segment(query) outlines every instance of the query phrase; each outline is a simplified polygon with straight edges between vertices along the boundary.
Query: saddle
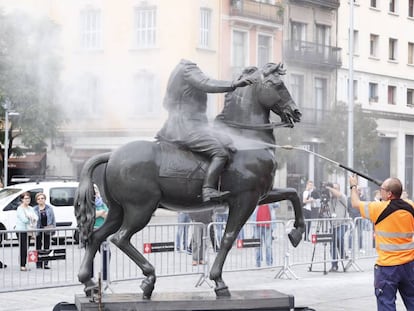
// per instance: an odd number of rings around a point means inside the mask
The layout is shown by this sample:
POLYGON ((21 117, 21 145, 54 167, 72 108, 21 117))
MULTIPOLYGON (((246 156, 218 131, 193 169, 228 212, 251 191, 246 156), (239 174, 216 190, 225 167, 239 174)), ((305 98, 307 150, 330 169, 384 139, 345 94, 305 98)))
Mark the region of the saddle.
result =
POLYGON ((187 149, 178 145, 169 142, 159 141, 158 143, 161 150, 161 160, 159 174, 160 177, 178 178, 189 179, 203 180, 209 164, 209 159, 201 155, 194 153, 187 149))

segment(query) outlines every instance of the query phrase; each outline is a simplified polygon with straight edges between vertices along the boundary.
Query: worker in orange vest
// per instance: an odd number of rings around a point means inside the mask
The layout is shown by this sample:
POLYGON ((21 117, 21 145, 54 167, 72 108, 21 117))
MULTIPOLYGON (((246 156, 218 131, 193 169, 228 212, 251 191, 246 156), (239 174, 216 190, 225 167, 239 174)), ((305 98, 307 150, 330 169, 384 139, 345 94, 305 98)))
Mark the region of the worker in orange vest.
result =
POLYGON ((398 290, 407 310, 414 310, 414 244, 413 240, 414 230, 414 205, 400 198, 402 191, 402 182, 397 178, 389 178, 384 181, 380 187, 381 201, 366 202, 360 201, 357 188, 358 184, 357 177, 354 175, 349 178, 351 193, 351 203, 353 207, 359 209, 362 217, 369 219, 374 223, 375 230, 376 248, 378 255, 375 266, 374 275, 374 285, 378 311, 396 311, 396 306, 395 302, 397 289, 398 290))

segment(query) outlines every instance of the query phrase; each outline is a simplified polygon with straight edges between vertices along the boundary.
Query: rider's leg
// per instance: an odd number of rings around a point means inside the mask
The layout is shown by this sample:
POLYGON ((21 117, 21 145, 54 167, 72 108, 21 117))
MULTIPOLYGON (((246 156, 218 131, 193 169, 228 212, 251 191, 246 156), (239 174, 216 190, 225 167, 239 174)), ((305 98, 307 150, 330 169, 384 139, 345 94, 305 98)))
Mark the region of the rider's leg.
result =
POLYGON ((222 192, 217 190, 218 180, 228 159, 227 157, 221 156, 214 156, 210 164, 208 169, 204 180, 202 192, 203 196, 203 201, 206 202, 211 200, 215 201, 219 201, 224 199, 231 195, 229 191, 222 192))

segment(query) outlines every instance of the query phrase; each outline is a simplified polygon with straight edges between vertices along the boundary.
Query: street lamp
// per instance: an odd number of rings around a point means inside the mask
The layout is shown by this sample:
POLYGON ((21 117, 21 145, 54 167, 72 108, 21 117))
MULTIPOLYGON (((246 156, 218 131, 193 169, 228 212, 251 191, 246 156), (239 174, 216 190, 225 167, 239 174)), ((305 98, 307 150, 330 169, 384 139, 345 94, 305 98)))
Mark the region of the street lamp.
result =
POLYGON ((348 139, 347 143, 348 159, 347 166, 353 168, 354 160, 354 142, 353 138, 354 134, 354 80, 353 58, 354 54, 354 1, 352 0, 349 3, 349 32, 348 36, 349 40, 348 42, 349 46, 349 50, 348 87, 348 139))
POLYGON ((6 187, 8 184, 8 161, 9 153, 8 155, 9 139, 9 116, 16 116, 20 114, 18 113, 9 111, 10 107, 10 101, 6 98, 3 108, 4 106, 5 112, 5 119, 4 128, 5 132, 4 145, 4 174, 3 186, 6 187))

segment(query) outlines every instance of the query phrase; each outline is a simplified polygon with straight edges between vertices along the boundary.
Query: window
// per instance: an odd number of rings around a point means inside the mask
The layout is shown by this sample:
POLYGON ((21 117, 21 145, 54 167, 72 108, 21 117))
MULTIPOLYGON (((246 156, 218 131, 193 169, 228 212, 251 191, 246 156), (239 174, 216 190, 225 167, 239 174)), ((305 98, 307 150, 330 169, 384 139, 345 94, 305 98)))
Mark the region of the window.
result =
POLYGON ((397 56, 397 39, 389 38, 389 60, 396 60, 397 56))
POLYGON ((379 56, 378 55, 378 48, 379 36, 374 34, 371 34, 370 37, 370 56, 375 57, 379 56))
POLYGON ((408 16, 410 17, 414 17, 414 0, 409 0, 408 3, 408 16))
POLYGON ((376 83, 371 83, 370 81, 369 86, 369 102, 378 102, 378 84, 376 83))
POLYGON ((291 41, 293 46, 294 51, 300 51, 302 47, 302 42, 306 41, 306 24, 302 23, 295 22, 291 22, 291 41))
POLYGON ((359 32, 358 30, 354 30, 353 43, 353 53, 354 55, 359 53, 359 32))
POLYGON ((155 47, 156 43, 156 8, 152 7, 148 7, 142 8, 135 8, 135 42, 137 48, 151 48, 155 47))
POLYGON ((303 103, 304 83, 304 79, 303 75, 293 74, 290 77, 290 92, 293 99, 297 105, 299 107, 303 107, 303 103))
POLYGON ((410 107, 414 107, 414 89, 412 89, 408 88, 407 91, 407 106, 410 107))
POLYGON ((414 43, 410 42, 408 44, 408 64, 414 64, 414 43))
POLYGON ((143 70, 135 75, 134 80, 134 85, 133 106, 132 113, 133 115, 144 116, 150 114, 156 113, 158 109, 157 101, 156 88, 156 82, 155 75, 149 72, 143 70))
POLYGON ((396 105, 396 87, 394 86, 388 86, 388 104, 392 105, 396 105))
POLYGON ((414 176, 414 166, 413 168, 414 160, 414 136, 412 135, 406 135, 405 138, 405 183, 404 188, 408 191, 412 193, 414 192, 413 186, 414 176))
POLYGON ((100 10, 88 9, 80 12, 80 44, 82 49, 92 50, 101 48, 101 14, 100 10))
POLYGON ((316 36, 315 41, 317 45, 317 49, 318 53, 323 55, 321 55, 323 59, 328 59, 329 57, 330 36, 330 32, 331 28, 328 26, 320 24, 316 24, 316 36))
POLYGON ((211 40, 210 36, 211 34, 211 10, 206 8, 201 8, 200 11, 200 47, 203 48, 210 48, 211 40))
MULTIPOLYGON (((354 100, 357 100, 358 98, 358 82, 359 81, 355 80, 353 82, 353 94, 354 100)), ((348 91, 349 93, 349 79, 347 79, 347 83, 348 91)))
POLYGON ((315 78, 314 94, 315 102, 315 107, 317 114, 317 121, 319 122, 323 120, 323 114, 322 114, 326 107, 327 99, 327 80, 323 78, 315 78))
POLYGON ((56 207, 63 206, 73 206, 74 202, 75 193, 77 189, 77 188, 73 187, 69 187, 65 188, 63 187, 59 187, 61 188, 51 188, 50 191, 50 203, 56 207))
POLYGON ((389 12, 396 13, 396 0, 389 0, 389 12))
POLYGON ((377 8, 377 0, 370 0, 370 6, 374 8, 377 8))
POLYGON ((271 62, 271 41, 272 37, 271 36, 263 35, 258 35, 258 58, 257 63, 259 68, 260 68, 267 63, 271 62))
POLYGON ((91 74, 87 74, 80 79, 79 95, 80 97, 79 103, 78 103, 81 110, 89 117, 98 117, 102 115, 102 106, 100 98, 101 98, 100 87, 100 83, 97 77, 91 74))
POLYGON ((233 75, 239 75, 244 67, 246 67, 247 63, 248 52, 247 39, 247 33, 243 31, 234 30, 233 32, 232 47, 232 63, 234 68, 233 75))

